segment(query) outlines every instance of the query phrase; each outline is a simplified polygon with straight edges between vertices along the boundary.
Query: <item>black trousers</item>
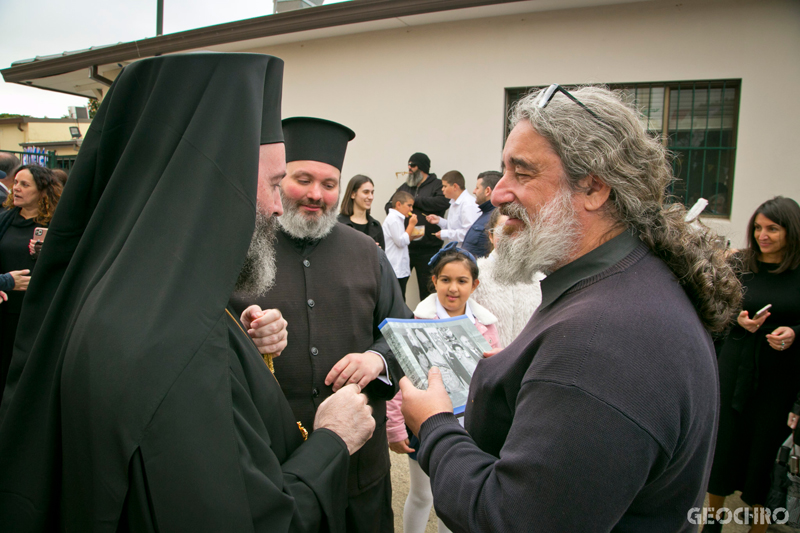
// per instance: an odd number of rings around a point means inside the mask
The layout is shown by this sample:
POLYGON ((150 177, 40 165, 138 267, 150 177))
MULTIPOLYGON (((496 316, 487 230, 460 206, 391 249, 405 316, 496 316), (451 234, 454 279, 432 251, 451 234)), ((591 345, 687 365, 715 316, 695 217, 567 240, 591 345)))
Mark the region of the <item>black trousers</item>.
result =
POLYGON ((392 505, 391 475, 387 473, 384 477, 362 493, 352 497, 348 498, 348 505, 345 514, 347 533, 394 533, 394 519, 392 505))
MULTIPOLYGON (((434 248, 426 248, 419 250, 409 251, 410 264, 410 268, 416 271, 416 275, 418 283, 420 296, 420 301, 424 300, 432 292, 428 289, 431 282, 431 269, 428 265, 428 263, 438 250, 434 248)), ((405 297, 405 289, 403 293, 405 297)))
POLYGON ((405 299, 407 282, 408 282, 410 276, 407 276, 403 278, 398 278, 398 281, 400 285, 401 291, 405 299))

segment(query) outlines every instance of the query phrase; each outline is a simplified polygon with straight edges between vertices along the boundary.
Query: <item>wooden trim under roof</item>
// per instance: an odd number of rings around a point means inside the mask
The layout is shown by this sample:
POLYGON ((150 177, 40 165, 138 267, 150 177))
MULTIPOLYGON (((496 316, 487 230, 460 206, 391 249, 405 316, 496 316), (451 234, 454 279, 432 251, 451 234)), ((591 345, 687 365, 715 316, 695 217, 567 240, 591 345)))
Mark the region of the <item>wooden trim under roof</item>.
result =
POLYGON ((58 75, 97 65, 115 63, 234 42, 358 23, 437 12, 519 2, 526 0, 351 0, 351 1, 259 17, 140 40, 62 56, 19 64, 0 70, 6 82, 24 83, 29 80, 58 75))

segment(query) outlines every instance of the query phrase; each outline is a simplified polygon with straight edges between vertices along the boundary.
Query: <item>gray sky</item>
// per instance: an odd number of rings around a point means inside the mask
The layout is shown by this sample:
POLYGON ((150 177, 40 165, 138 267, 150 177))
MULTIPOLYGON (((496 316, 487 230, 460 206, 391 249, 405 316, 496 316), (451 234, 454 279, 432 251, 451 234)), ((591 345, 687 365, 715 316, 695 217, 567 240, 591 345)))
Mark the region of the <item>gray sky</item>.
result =
MULTIPOLYGON (((68 2, 61 0, 0 0, 0 20, 4 20, 0 53, 0 69, 8 68, 15 61, 121 42, 125 42, 155 36, 157 0, 72 0, 68 2)), ((164 0, 164 34, 173 33, 201 27, 272 14, 273 0, 164 0)), ((58 118, 68 113, 68 106, 84 106, 86 99, 0 81, 0 113, 15 113, 41 117, 58 118)), ((325 5, 346 0, 325 0, 325 5)))

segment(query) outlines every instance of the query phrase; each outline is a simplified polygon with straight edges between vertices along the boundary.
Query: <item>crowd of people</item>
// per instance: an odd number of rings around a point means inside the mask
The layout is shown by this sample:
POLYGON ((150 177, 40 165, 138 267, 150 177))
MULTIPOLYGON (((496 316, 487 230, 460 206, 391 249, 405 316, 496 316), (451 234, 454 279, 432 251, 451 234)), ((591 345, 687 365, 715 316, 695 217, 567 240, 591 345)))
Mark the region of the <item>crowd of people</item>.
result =
POLYGON ((424 532, 433 505, 440 531, 697 531, 686 513, 709 502, 703 531, 720 531, 725 497, 738 490, 749 507, 764 506, 777 449, 798 423, 800 351, 800 206, 780 195, 760 205, 747 225, 748 246, 735 252, 703 224, 685 222, 686 209, 665 195, 674 178, 665 146, 646 131, 637 112, 606 88, 585 87, 571 93, 556 85, 530 94, 514 106, 502 167, 477 174, 472 194, 461 171, 433 174, 428 154, 411 154, 405 180, 389 198, 382 223, 372 216, 376 183, 359 173, 344 186, 341 173, 354 131, 340 123, 312 117, 280 118, 283 61, 263 54, 188 54, 145 59, 125 67, 99 109, 61 199, 66 177, 0 152, 0 291, 0 522, 21 531, 394 531, 389 453, 408 454, 410 489, 402 517, 405 533, 424 532), (385 320, 447 320, 464 316, 491 349, 482 354, 468 338, 415 329, 406 342, 428 376, 426 391, 413 387, 379 328, 385 320), (455 416, 448 389, 469 388, 464 417, 455 416), (405 290, 415 271, 420 301, 411 312, 405 290), (185 176, 192 175, 192 194, 185 194, 185 176))

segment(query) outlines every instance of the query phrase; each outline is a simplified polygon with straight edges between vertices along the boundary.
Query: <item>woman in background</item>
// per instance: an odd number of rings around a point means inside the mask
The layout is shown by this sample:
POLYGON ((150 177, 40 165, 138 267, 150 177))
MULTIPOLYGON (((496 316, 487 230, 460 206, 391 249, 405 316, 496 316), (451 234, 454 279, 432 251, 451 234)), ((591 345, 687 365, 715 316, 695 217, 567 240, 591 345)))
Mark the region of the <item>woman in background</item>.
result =
MULTIPOLYGON (((770 476, 778 448, 787 437, 786 417, 800 388, 800 349, 795 341, 800 329, 800 208, 794 200, 778 196, 760 205, 747 224, 748 247, 734 256, 742 263, 743 306, 737 320, 722 344, 718 361, 721 399, 718 435, 709 486, 709 511, 713 513, 724 506, 725 497, 737 490, 742 490, 741 500, 753 507, 764 506, 770 484, 770 476)), ((721 532, 722 524, 712 520, 703 528, 703 532, 721 532)), ((750 533, 765 532, 769 524, 754 524, 750 533)))
MULTIPOLYGON (((3 205, 7 211, 0 213, 0 272, 11 274, 13 284, 7 293, 7 302, 0 306, 0 391, 4 388, 13 349, 13 345, 23 301, 35 260, 29 249, 36 228, 46 228, 49 224, 61 195, 62 188, 49 169, 38 165, 24 165, 17 170, 11 192, 3 205)), ((3 277, 8 281, 8 276, 3 277)))
MULTIPOLYGON (((493 249, 489 256, 477 259, 477 264, 481 273, 481 283, 471 297, 497 317, 497 328, 501 347, 507 347, 523 329, 542 300, 540 282, 545 276, 541 273, 537 273, 529 283, 504 284, 497 281, 494 276, 496 253, 493 249)), ((500 209, 494 209, 486 229, 492 250, 495 244, 494 231, 501 231, 508 217, 500 214, 500 209)))
POLYGON ((350 181, 345 192, 337 221, 349 226, 371 237, 381 248, 385 250, 384 234, 380 223, 370 215, 371 206, 374 199, 374 185, 371 179, 364 175, 355 175, 350 181))

